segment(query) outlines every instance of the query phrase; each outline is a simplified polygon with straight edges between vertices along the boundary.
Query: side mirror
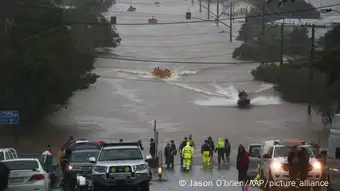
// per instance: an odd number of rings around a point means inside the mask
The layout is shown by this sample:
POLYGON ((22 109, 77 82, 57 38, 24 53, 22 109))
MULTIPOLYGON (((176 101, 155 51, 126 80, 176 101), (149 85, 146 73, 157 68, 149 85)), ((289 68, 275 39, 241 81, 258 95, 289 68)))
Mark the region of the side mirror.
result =
POLYGON ((269 154, 264 154, 263 157, 265 159, 269 159, 270 158, 269 154))
POLYGON ((335 154, 335 158, 338 159, 340 159, 340 148, 336 148, 335 154))
POLYGON ((96 158, 94 157, 89 157, 89 162, 91 163, 95 163, 96 162, 96 158))
POLYGON ((145 158, 147 160, 153 159, 151 158, 153 157, 149 154, 147 154, 145 158))

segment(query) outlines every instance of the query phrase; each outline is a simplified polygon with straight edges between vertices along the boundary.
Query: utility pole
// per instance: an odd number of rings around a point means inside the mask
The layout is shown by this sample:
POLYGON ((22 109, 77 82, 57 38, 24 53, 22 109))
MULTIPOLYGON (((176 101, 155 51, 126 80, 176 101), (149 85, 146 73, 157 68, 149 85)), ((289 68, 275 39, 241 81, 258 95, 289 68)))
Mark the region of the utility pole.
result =
POLYGON ((281 24, 280 40, 280 65, 283 65, 283 61, 284 47, 284 19, 283 22, 281 24))
MULTIPOLYGON (((312 26, 312 36, 311 41, 312 41, 310 53, 310 67, 309 65, 310 73, 310 87, 312 84, 314 76, 313 71, 312 64, 314 60, 315 52, 315 27, 317 26, 313 25, 312 26)), ((311 100, 309 100, 308 107, 308 114, 310 117, 312 109, 311 106, 311 100)), ((310 88, 311 90, 311 87, 310 88)))
POLYGON ((233 2, 230 0, 230 6, 229 4, 230 8, 230 12, 229 10, 230 14, 229 12, 230 22, 230 27, 229 25, 230 32, 229 30, 230 38, 230 42, 232 42, 232 31, 233 33, 232 29, 233 15, 233 2))
POLYGON ((248 24, 247 26, 248 20, 248 8, 246 8, 245 21, 245 25, 244 26, 246 27, 245 34, 245 42, 249 41, 248 40, 247 36, 248 32, 248 24))
POLYGON ((217 23, 216 23, 218 27, 219 21, 219 16, 220 18, 219 12, 219 8, 220 0, 217 0, 217 23))
POLYGON ((202 0, 199 0, 199 11, 202 12, 202 0))
POLYGON ((212 0, 208 0, 208 19, 210 19, 210 1, 212 0))
MULTIPOLYGON (((260 48, 264 48, 265 44, 264 40, 265 34, 265 22, 264 17, 265 5, 262 6, 261 17, 261 40, 260 45, 262 45, 262 47, 260 48)), ((265 53, 264 51, 261 64, 265 63, 264 62, 264 57, 268 56, 267 55, 266 51, 265 53)))

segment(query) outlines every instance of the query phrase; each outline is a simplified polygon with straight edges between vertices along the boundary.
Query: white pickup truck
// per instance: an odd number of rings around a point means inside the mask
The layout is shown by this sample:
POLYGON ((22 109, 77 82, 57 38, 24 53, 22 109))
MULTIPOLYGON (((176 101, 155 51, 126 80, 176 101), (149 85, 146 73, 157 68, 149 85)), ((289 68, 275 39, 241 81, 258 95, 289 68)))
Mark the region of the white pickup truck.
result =
POLYGON ((17 159, 18 157, 16 150, 12 148, 0 148, 0 161, 4 160, 13 159, 17 159))

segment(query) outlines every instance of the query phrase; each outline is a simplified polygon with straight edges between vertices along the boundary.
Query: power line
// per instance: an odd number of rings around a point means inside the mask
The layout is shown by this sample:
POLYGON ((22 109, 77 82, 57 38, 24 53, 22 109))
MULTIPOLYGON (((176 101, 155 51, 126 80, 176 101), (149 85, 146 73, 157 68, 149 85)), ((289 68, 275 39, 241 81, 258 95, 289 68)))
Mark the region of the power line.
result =
MULTIPOLYGON (((313 10, 318 9, 322 9, 329 8, 337 6, 340 6, 340 3, 336 3, 338 4, 334 4, 325 6, 314 7, 312 8, 300 9, 292 11, 288 11, 276 13, 260 15, 249 16, 235 17, 232 19, 236 20, 234 19, 257 18, 262 17, 279 15, 288 14, 299 12, 304 12, 313 10)), ((197 21, 187 21, 169 22, 159 23, 150 25, 149 23, 118 23, 114 25, 118 25, 133 26, 140 25, 148 25, 152 26, 159 25, 165 25, 184 24, 196 23, 211 22, 215 22, 215 20, 201 20, 197 21)), ((32 8, 49 9, 53 9, 49 7, 44 7, 23 5, 18 5, 17 3, 17 6, 24 6, 27 8, 32 8)), ((94 25, 103 24, 101 23, 97 23, 92 22, 88 23, 73 23, 76 24, 83 24, 94 25)), ((219 19, 220 21, 229 20, 229 18, 227 19, 219 19)), ((59 10, 58 14, 62 14, 59 10)))
POLYGON ((244 80, 226 81, 167 81, 167 79, 163 78, 165 79, 155 77, 155 78, 151 80, 152 79, 135 79, 127 78, 115 77, 111 76, 99 75, 100 77, 113 79, 122 80, 126 80, 142 82, 156 83, 160 83, 169 82, 175 84, 180 84, 184 83, 189 84, 207 84, 211 83, 220 84, 237 83, 246 83, 255 82, 257 81, 251 80, 244 80))

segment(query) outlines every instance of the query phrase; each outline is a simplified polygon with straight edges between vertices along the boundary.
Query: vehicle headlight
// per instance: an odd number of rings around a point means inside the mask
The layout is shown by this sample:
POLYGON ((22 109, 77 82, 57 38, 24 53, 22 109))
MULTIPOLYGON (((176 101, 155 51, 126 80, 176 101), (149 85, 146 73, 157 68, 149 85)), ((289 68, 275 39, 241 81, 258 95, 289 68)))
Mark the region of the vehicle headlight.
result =
POLYGON ((274 170, 278 170, 282 168, 282 164, 278 162, 275 162, 271 163, 271 169, 274 170))
POLYGON ((133 166, 134 171, 143 171, 143 170, 147 169, 148 165, 146 164, 140 164, 142 165, 137 165, 133 166))
POLYGON ((105 173, 107 171, 107 167, 105 166, 94 166, 93 170, 96 172, 103 173, 105 173))
POLYGON ((321 163, 319 162, 314 162, 312 163, 313 169, 321 169, 321 163))

